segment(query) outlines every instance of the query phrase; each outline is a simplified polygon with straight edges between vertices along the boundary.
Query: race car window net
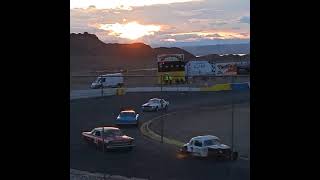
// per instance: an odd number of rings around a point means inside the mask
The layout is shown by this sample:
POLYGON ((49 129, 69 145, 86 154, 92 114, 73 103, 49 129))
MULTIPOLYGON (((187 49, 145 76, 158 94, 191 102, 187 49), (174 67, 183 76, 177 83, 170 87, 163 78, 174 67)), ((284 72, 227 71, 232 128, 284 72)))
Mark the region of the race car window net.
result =
POLYGON ((194 143, 195 146, 202 147, 202 142, 196 140, 194 143))
POLYGON ((122 136, 123 135, 121 131, 119 130, 112 129, 110 130, 105 130, 104 133, 105 136, 110 136, 108 137, 117 136, 122 136))
POLYGON ((96 131, 95 133, 95 137, 96 136, 100 137, 101 135, 100 131, 96 131))
POLYGON ((152 100, 149 100, 149 102, 156 103, 159 101, 155 99, 152 100))

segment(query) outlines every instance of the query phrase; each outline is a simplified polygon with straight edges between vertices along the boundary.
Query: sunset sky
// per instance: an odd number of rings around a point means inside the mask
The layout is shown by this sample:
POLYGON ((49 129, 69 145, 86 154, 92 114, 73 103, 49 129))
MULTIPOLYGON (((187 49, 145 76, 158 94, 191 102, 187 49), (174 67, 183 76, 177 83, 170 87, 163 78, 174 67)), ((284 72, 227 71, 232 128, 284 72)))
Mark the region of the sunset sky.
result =
POLYGON ((142 42, 150 45, 154 47, 159 46, 180 46, 197 45, 220 44, 230 44, 245 43, 250 41, 250 0, 70 0, 70 33, 78 33, 89 32, 97 35, 99 39, 107 43, 125 43, 142 42))

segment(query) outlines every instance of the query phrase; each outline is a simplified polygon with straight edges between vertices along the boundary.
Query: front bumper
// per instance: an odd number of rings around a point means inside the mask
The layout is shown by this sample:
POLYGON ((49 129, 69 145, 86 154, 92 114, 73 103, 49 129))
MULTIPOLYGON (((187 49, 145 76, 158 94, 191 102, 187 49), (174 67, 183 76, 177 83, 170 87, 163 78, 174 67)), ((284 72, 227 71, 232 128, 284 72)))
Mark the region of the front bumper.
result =
POLYGON ((135 144, 122 145, 118 144, 120 145, 107 145, 106 148, 109 149, 123 149, 135 147, 135 144))
POLYGON ((96 85, 92 85, 90 86, 92 89, 96 89, 101 88, 101 85, 97 84, 96 85))
POLYGON ((151 106, 142 106, 142 110, 145 111, 154 111, 156 108, 157 107, 151 106))
POLYGON ((228 157, 228 159, 231 155, 232 154, 230 149, 209 149, 208 152, 208 156, 212 156, 216 157, 219 156, 228 157))

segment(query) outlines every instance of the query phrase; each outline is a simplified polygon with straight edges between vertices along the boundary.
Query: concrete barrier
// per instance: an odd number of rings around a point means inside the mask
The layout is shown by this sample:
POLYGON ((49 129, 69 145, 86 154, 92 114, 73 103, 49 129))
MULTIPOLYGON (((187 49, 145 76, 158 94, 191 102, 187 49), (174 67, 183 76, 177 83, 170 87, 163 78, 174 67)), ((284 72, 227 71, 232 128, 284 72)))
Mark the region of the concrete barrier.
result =
POLYGON ((184 92, 205 91, 216 91, 237 90, 241 90, 250 88, 250 84, 251 83, 247 82, 245 83, 221 84, 217 84, 212 86, 200 88, 198 87, 165 87, 167 86, 161 87, 144 87, 122 88, 104 88, 103 90, 103 94, 101 89, 76 90, 70 92, 70 99, 90 98, 95 97, 107 96, 118 95, 122 95, 126 93, 133 92, 184 92))
POLYGON ((231 86, 228 82, 227 84, 217 84, 209 87, 201 88, 201 91, 218 91, 231 90, 231 86))
POLYGON ((116 93, 116 89, 112 88, 106 88, 102 90, 104 91, 100 90, 102 89, 98 89, 80 90, 74 90, 70 92, 70 97, 71 101, 73 99, 90 98, 95 97, 108 96, 115 95, 116 93))
POLYGON ((191 91, 200 91, 200 88, 188 87, 136 87, 134 88, 126 88, 125 92, 162 92, 160 91, 167 92, 171 92, 186 91, 184 92, 191 91))
POLYGON ((240 91, 241 90, 245 90, 249 89, 249 87, 248 83, 235 83, 231 84, 231 86, 232 90, 240 91))

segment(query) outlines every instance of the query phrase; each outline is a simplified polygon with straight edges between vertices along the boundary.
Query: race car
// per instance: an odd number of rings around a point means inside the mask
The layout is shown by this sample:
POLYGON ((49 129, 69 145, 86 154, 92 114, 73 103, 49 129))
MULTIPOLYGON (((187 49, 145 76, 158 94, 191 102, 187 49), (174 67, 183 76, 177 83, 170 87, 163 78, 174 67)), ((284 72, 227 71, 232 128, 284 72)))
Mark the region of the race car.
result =
POLYGON ((163 99, 157 98, 153 98, 151 99, 146 103, 142 105, 142 110, 145 111, 157 111, 163 109, 167 110, 169 105, 169 102, 163 99))
POLYGON ((139 125, 139 114, 138 114, 133 110, 124 110, 122 111, 121 111, 116 120, 116 124, 118 125, 122 125, 127 124, 125 125, 132 124, 133 124, 137 126, 139 125))
POLYGON ((128 136, 123 134, 119 128, 113 127, 98 127, 89 132, 82 132, 82 136, 85 141, 89 144, 94 145, 96 148, 101 149, 104 147, 105 150, 116 149, 126 149, 130 150, 135 146, 134 143, 134 138, 128 136))
POLYGON ((209 135, 207 135, 203 136, 199 136, 191 138, 191 140, 187 143, 183 145, 179 152, 191 154, 192 156, 205 157, 212 157, 216 158, 221 157, 227 159, 236 159, 237 153, 233 153, 230 147, 226 145, 221 143, 219 138, 215 136, 209 135))

